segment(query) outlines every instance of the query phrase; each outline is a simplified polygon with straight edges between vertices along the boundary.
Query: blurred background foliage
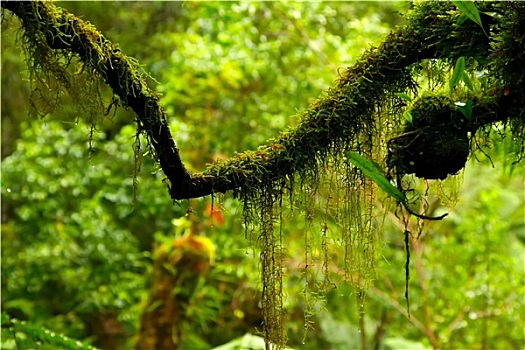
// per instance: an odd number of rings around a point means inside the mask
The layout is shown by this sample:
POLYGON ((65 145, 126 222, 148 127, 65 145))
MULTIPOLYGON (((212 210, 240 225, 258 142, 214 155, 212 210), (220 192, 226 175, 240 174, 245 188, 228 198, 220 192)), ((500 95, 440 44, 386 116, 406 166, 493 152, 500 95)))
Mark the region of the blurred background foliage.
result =
MULTIPOLYGON (((11 316, 106 349, 130 348, 137 334, 141 315, 151 286, 152 252, 154 247, 189 233, 207 236, 215 246, 214 262, 202 285, 192 297, 183 326, 185 349, 208 349, 261 330, 258 253, 245 238, 240 203, 226 195, 215 201, 213 212, 210 197, 171 204, 161 172, 147 155, 143 155, 136 203, 133 199, 133 159, 134 129, 132 112, 121 109, 101 122, 90 141, 91 130, 66 104, 75 102, 64 98, 64 108, 42 120, 28 118, 28 73, 16 43, 18 22, 5 10, 2 31, 2 309, 11 316)), ((350 66, 365 48, 380 42, 389 29, 403 21, 399 14, 407 4, 396 2, 63 2, 56 3, 93 24, 125 53, 136 58, 157 81, 150 82, 162 95, 162 104, 170 116, 170 126, 189 170, 201 170, 211 160, 254 148, 294 123, 295 112, 304 108, 334 81, 339 67, 350 66)), ((488 150, 469 162, 463 174, 456 207, 444 221, 425 223, 422 235, 411 240, 410 319, 406 314, 403 230, 393 212, 384 222, 382 257, 376 265, 377 279, 367 292, 364 328, 359 332, 357 304, 353 289, 334 277, 332 290, 321 292, 309 306, 301 295, 305 283, 301 263, 304 252, 304 218, 290 216, 285 229, 288 257, 286 295, 289 347, 305 349, 341 349, 371 347, 378 349, 422 348, 521 348, 525 345, 524 196, 524 169, 506 162, 509 144, 497 142, 488 150)), ((7 335, 2 337, 2 348, 15 348, 7 335)), ((421 223, 410 221, 416 234, 421 223)))

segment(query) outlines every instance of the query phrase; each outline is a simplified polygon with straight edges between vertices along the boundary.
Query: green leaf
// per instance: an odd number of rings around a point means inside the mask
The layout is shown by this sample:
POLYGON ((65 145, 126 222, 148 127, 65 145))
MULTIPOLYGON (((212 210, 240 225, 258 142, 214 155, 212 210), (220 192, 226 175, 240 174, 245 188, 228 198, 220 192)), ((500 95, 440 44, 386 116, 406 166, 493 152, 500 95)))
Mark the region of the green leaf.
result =
POLYGON ((384 176, 381 170, 371 161, 366 158, 355 152, 348 152, 347 156, 350 162, 361 170, 363 174, 371 180, 375 182, 381 189, 394 198, 403 204, 406 204, 406 198, 404 194, 397 188, 390 183, 384 176))
POLYGON ((56 333, 36 325, 23 321, 12 319, 11 322, 11 326, 13 330, 13 334, 17 334, 17 342, 20 335, 22 336, 20 338, 25 339, 24 345, 32 349, 52 349, 75 350, 97 350, 95 347, 83 342, 69 338, 61 334, 56 333))
POLYGON ((396 96, 409 102, 413 101, 412 100, 412 99, 408 94, 404 93, 395 93, 396 96))
POLYGON ((471 20, 480 26, 485 33, 486 34, 485 30, 483 27, 478 9, 477 8, 473 1, 452 1, 457 8, 461 11, 471 20))
POLYGON ((454 88, 461 80, 463 76, 465 65, 465 58, 462 56, 457 59, 453 73, 451 78, 449 82, 449 86, 452 94, 454 88))
POLYGON ((479 12, 476 6, 473 1, 452 1, 457 8, 461 11, 470 19, 483 28, 479 12))
POLYGON ((463 74, 462 79, 465 84, 466 87, 471 91, 473 91, 473 85, 471 80, 469 76, 466 72, 463 72, 463 74))
POLYGON ((412 123, 413 118, 412 117, 411 113, 409 111, 405 111, 403 114, 403 115, 405 119, 406 120, 410 123, 412 123))
MULTIPOLYGON (((211 350, 238 350, 242 349, 261 350, 265 350, 265 341, 262 337, 248 333, 243 336, 235 339, 227 343, 217 347, 216 347, 211 350)), ((293 350, 293 349, 286 347, 285 346, 284 350, 293 350)))
POLYGON ((459 17, 456 22, 458 25, 462 25, 468 18, 466 14, 462 13, 459 17))
POLYGON ((455 104, 458 109, 467 119, 469 121, 471 121, 472 117, 473 104, 471 100, 469 99, 464 102, 455 102, 455 104))
POLYGON ((3 310, 1 313, 1 325, 3 329, 5 325, 6 327, 10 324, 11 320, 10 316, 5 312, 3 310))

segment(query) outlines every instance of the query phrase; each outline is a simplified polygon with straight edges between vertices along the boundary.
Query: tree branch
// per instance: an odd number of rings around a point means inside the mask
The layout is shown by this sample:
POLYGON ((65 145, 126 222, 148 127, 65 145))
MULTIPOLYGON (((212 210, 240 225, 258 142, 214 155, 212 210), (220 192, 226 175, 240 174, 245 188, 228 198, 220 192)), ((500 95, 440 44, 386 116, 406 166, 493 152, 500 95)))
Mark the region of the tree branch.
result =
POLYGON ((119 96, 124 106, 131 108, 136 114, 139 131, 144 131, 149 142, 154 148, 156 157, 169 181, 173 184, 172 193, 173 198, 181 196, 179 191, 187 186, 191 181, 191 177, 182 162, 179 152, 169 130, 166 114, 159 104, 159 98, 156 93, 149 88, 136 63, 128 57, 120 52, 117 46, 110 42, 91 25, 86 22, 49 2, 19 1, 2 1, 0 6, 11 11, 19 17, 26 31, 39 32, 50 48, 57 50, 65 50, 77 54, 85 65, 98 74, 112 89, 115 94, 119 96))
POLYGON ((342 143, 356 135, 369 122, 367 118, 380 102, 392 97, 394 92, 406 91, 415 87, 407 67, 424 59, 433 58, 446 58, 452 60, 460 56, 475 57, 488 57, 490 47, 488 39, 480 28, 470 20, 458 25, 459 14, 451 14, 457 9, 449 3, 422 4, 420 9, 412 13, 409 24, 392 32, 379 47, 371 49, 364 53, 354 66, 347 69, 334 86, 302 113, 299 125, 259 149, 239 154, 226 161, 212 163, 204 173, 190 174, 184 166, 177 147, 169 131, 166 114, 159 104, 159 96, 149 88, 136 63, 128 57, 89 24, 48 2, 32 2, 2 1, 0 6, 15 13, 21 20, 25 31, 40 32, 51 49, 73 52, 106 82, 120 98, 124 106, 131 108, 136 114, 139 131, 144 132, 155 151, 155 156, 170 183, 170 196, 174 199, 193 198, 232 190, 237 191, 269 181, 278 181, 306 168, 314 168, 331 147, 342 143))

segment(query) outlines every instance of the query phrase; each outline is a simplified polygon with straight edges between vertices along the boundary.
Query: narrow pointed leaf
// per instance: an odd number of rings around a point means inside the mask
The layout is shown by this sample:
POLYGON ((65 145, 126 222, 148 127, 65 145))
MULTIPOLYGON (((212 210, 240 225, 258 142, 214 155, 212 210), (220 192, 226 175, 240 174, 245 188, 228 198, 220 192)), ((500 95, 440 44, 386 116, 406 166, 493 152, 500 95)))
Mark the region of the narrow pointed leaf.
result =
POLYGON ((456 22, 458 25, 462 25, 468 18, 466 14, 462 13, 461 14, 457 20, 456 22))
POLYGON ((485 32, 485 28, 483 26, 479 12, 474 2, 472 1, 452 1, 457 8, 471 20, 480 26, 487 36, 489 35, 485 32))
POLYGON ((466 72, 464 72, 462 78, 463 82, 464 82, 466 87, 471 91, 473 91, 473 85, 471 80, 469 76, 466 72))
POLYGON ((371 161, 366 158, 355 152, 348 152, 347 156, 350 162, 361 170, 363 174, 371 180, 375 182, 378 186, 380 188, 388 194, 403 204, 406 204, 406 198, 404 194, 397 188, 390 183, 383 175, 381 170, 371 161))
POLYGON ((409 102, 413 101, 412 100, 412 99, 408 94, 404 93, 395 93, 396 96, 400 98, 409 102))
POLYGON ((465 65, 465 58, 462 56, 457 59, 453 73, 451 78, 449 82, 449 86, 451 91, 452 92, 454 88, 461 80, 463 76, 465 65))
POLYGON ((470 19, 483 28, 479 12, 476 6, 473 1, 452 1, 456 7, 460 10, 470 19))
POLYGON ((461 102, 456 102, 455 104, 459 111, 466 117, 468 121, 471 121, 472 117, 473 104, 471 100, 469 98, 465 103, 461 102))
POLYGON ((405 111, 403 114, 404 117, 407 122, 412 123, 413 120, 412 115, 409 111, 405 111))

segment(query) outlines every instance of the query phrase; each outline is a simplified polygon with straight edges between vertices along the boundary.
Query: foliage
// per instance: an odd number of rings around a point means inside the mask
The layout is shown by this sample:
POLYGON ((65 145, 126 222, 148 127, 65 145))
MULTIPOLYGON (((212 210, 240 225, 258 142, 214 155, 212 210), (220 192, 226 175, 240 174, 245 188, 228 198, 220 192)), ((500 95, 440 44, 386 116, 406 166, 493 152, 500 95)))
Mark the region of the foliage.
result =
MULTIPOLYGON (((523 312, 523 245, 518 238, 523 228, 524 197, 520 195, 524 189, 524 169, 515 169, 512 177, 509 173, 510 168, 505 165, 509 143, 508 138, 503 147, 497 146, 489 153, 493 161, 480 154, 481 164, 474 161, 468 163, 458 198, 460 202, 445 220, 437 222, 426 222, 422 228, 412 221, 409 228, 413 235, 411 239, 412 259, 411 267, 412 277, 410 283, 411 309, 410 326, 406 327, 406 314, 402 309, 403 290, 401 281, 391 278, 404 259, 396 230, 386 230, 384 241, 390 248, 382 251, 388 263, 378 268, 378 280, 370 290, 367 311, 376 320, 378 329, 387 325, 385 338, 405 332, 405 338, 420 342, 425 348, 520 348, 525 342, 522 330, 524 325, 523 312), (404 324, 400 330, 394 325, 404 324)), ((433 210, 443 210, 437 204, 433 210)))
POLYGON ((7 314, 2 313, 2 349, 47 349, 51 348, 55 349, 74 350, 78 349, 83 350, 96 350, 95 348, 81 342, 70 339, 62 335, 56 334, 40 327, 33 326, 25 322, 12 319, 11 320, 7 314))
MULTIPOLYGON (((411 345, 448 347, 446 335, 458 334, 449 347, 474 347, 481 329, 457 310, 465 285, 488 293, 471 298, 472 317, 478 317, 480 308, 490 309, 493 292, 487 280, 500 278, 515 265, 517 254, 511 254, 504 248, 517 246, 515 241, 486 252, 508 228, 489 214, 497 192, 475 199, 484 206, 455 218, 453 229, 467 242, 477 242, 476 249, 458 250, 456 234, 434 235, 435 226, 447 231, 447 223, 428 224, 419 241, 411 241, 418 278, 422 266, 434 267, 430 286, 424 278, 410 280, 413 328, 407 327, 398 296, 402 288, 403 249, 396 250, 400 232, 418 232, 421 224, 412 221, 375 191, 375 184, 341 157, 355 151, 385 167, 384 155, 392 124, 416 128, 431 120, 443 122, 423 111, 452 108, 449 119, 459 124, 466 112, 457 103, 473 102, 471 113, 484 103, 473 95, 496 87, 501 95, 505 90, 497 84, 508 77, 488 78, 480 52, 486 43, 477 46, 447 36, 438 50, 446 50, 444 60, 427 60, 387 77, 396 83, 385 91, 379 83, 370 88, 362 78, 340 95, 335 92, 344 79, 339 80, 318 101, 304 99, 318 93, 339 65, 352 63, 362 47, 385 30, 374 10, 391 11, 388 6, 308 3, 187 3, 153 3, 149 13, 143 3, 132 4, 139 14, 133 15, 125 5, 107 5, 123 16, 108 16, 109 11, 95 10, 117 29, 106 23, 108 38, 118 38, 122 52, 137 54, 163 85, 158 85, 160 103, 173 118, 170 124, 189 170, 200 169, 205 163, 218 159, 209 172, 220 171, 227 154, 258 145, 291 123, 324 132, 311 109, 286 119, 295 109, 316 106, 331 107, 325 116, 335 125, 346 125, 341 138, 321 152, 316 151, 330 137, 319 137, 314 144, 282 144, 292 138, 286 132, 263 148, 231 158, 233 169, 255 162, 270 162, 269 152, 286 155, 303 148, 300 164, 308 169, 279 182, 277 174, 268 174, 271 181, 261 181, 257 167, 240 174, 259 186, 239 192, 244 204, 245 223, 235 217, 242 215, 239 203, 228 197, 215 198, 214 205, 233 215, 210 224, 206 200, 193 200, 187 213, 187 202, 168 208, 160 176, 150 158, 142 156, 134 130, 118 124, 97 124, 108 133, 96 134, 94 129, 50 123, 28 126, 17 151, 4 163, 3 198, 8 200, 10 220, 3 227, 3 275, 20 276, 20 283, 2 285, 3 307, 77 338, 96 337, 83 318, 102 310, 115 309, 117 319, 125 324, 127 336, 137 332, 139 297, 148 291, 144 278, 154 233, 160 243, 195 232, 210 238, 217 246, 216 263, 188 306, 188 319, 183 327, 187 348, 209 348, 246 333, 260 332, 261 312, 258 304, 262 297, 266 337, 282 346, 287 333, 292 347, 337 347, 370 344, 391 347, 411 345), (442 256, 457 257, 455 283, 442 283, 450 270, 442 256), (476 232, 478 211, 485 212, 487 227, 499 227, 493 237, 489 228, 476 232), (478 263, 500 267, 479 281, 478 263), (133 174, 142 165, 135 207, 133 203, 133 174), (348 106, 341 102, 350 89, 363 95, 348 106), (465 321, 466 327, 442 327, 442 318, 465 321), (248 248, 242 240, 242 226, 258 248, 248 248), (259 247, 263 277, 258 284, 255 278, 259 247), (414 88, 428 85, 439 92, 427 96, 414 88), (450 89, 451 74, 460 77, 451 96, 450 89), (384 217, 401 216, 406 228, 384 217), (381 235, 387 235, 388 250, 378 244, 381 235), (465 61, 457 72, 452 67, 463 56, 465 61), (65 276, 72 276, 86 282, 82 287, 65 276), (119 30, 129 20, 135 30, 119 30), (433 256, 420 255, 423 243, 433 256), (24 284, 37 286, 36 290, 24 290, 24 284), (137 40, 137 28, 147 39, 137 40), (358 124, 350 117, 358 110, 358 124), (128 146, 134 140, 135 156, 128 146), (464 93, 460 80, 472 94, 464 93), (383 255, 391 265, 381 265, 383 255), (370 16, 356 20, 360 12, 370 16), (400 109, 399 99, 409 105, 400 109)), ((507 340, 499 336, 495 323, 484 321, 495 344, 519 345, 523 340, 518 331, 520 322, 517 287, 511 284, 501 293, 512 302, 504 305, 509 313, 496 319, 512 330, 507 340)), ((435 193, 445 200, 449 185, 455 192, 454 182, 433 182, 432 188, 420 187, 410 174, 400 179, 384 175, 401 188, 415 188, 428 197, 406 192, 408 205, 432 213, 435 193)), ((407 16, 442 24, 438 36, 459 24, 462 14, 448 5, 417 4, 407 16), (450 10, 443 22, 437 7, 450 10)), ((457 143, 467 153, 484 140, 484 149, 498 138, 484 130, 457 143)), ((514 38, 497 37, 494 50, 506 50, 501 67, 519 52, 519 44, 508 45, 514 38)), ((516 118, 510 122, 515 144, 522 144, 522 119, 516 118)), ((378 73, 367 68, 367 61, 378 58, 368 51, 354 72, 378 73)), ((495 28, 518 23, 509 11, 495 28)), ((72 4, 89 16, 96 7, 90 3, 72 4)), ((76 118, 91 120, 88 112, 80 111, 76 118)), ((510 88, 513 93, 521 86, 518 78, 510 88)), ((399 145, 414 144, 413 139, 403 138, 399 145)), ((418 41, 409 35, 397 39, 418 41)), ((464 23, 479 32, 477 24, 464 23)), ((291 132, 306 136, 296 127, 291 132)), ((482 40, 478 32, 471 41, 482 40)), ((54 119, 64 119, 57 110, 54 119)), ((501 33, 517 33, 507 28, 501 33)))
MULTIPOLYGON (((111 317, 112 311, 129 310, 119 316, 124 323, 134 320, 132 307, 138 303, 146 265, 145 256, 139 250, 140 239, 146 247, 152 238, 141 231, 140 218, 133 214, 132 198, 132 154, 122 150, 131 130, 124 130, 117 142, 98 143, 103 135, 97 134, 89 161, 88 132, 79 127, 66 130, 56 121, 24 127, 24 143, 19 143, 16 151, 3 162, 3 198, 9 200, 12 218, 16 218, 16 225, 11 222, 3 226, 2 272, 3 308, 21 317, 35 321, 47 314, 53 321, 53 330, 64 332, 67 328, 71 336, 79 337, 93 325, 91 318, 97 313, 111 317), (107 176, 123 170, 122 178, 107 176), (113 162, 100 162, 110 156, 113 162), (84 281, 80 285, 74 281, 84 281)), ((153 193, 143 199, 148 201, 148 210, 141 211, 142 219, 150 222, 150 227, 163 226, 151 219, 167 210, 153 193)))
MULTIPOLYGON (((214 350, 264 350, 266 347, 264 338, 248 333, 243 336, 243 337, 235 339, 227 343, 213 349, 214 350)), ((284 348, 290 350, 292 348, 284 348)))
POLYGON ((196 236, 191 233, 161 245, 155 249, 153 256, 154 260, 152 290, 149 294, 148 302, 142 314, 140 332, 137 337, 135 348, 142 349, 155 349, 159 348, 166 349, 179 348, 183 343, 183 322, 188 315, 188 307, 194 302, 195 296, 204 283, 204 277, 208 271, 213 260, 214 254, 213 244, 208 238, 201 236, 196 236))
POLYGON ((387 178, 384 176, 383 171, 380 166, 376 163, 372 162, 355 152, 347 152, 348 160, 362 171, 364 175, 376 183, 381 189, 401 203, 406 205, 406 199, 405 195, 389 182, 387 178))
MULTIPOLYGON (((452 1, 457 8, 463 13, 463 15, 477 24, 484 30, 485 30, 483 26, 479 12, 474 2, 472 1, 452 1)), ((486 31, 485 34, 487 34, 486 31)))

